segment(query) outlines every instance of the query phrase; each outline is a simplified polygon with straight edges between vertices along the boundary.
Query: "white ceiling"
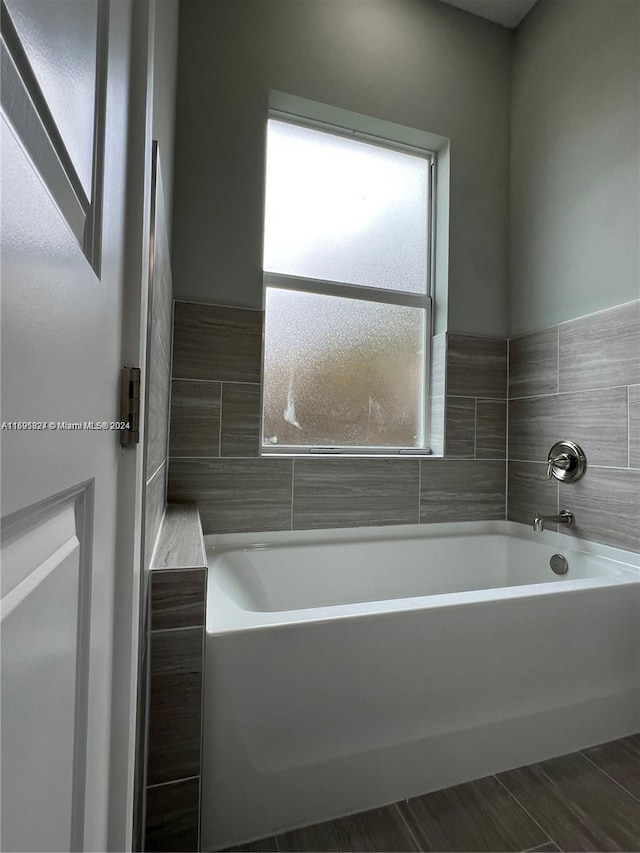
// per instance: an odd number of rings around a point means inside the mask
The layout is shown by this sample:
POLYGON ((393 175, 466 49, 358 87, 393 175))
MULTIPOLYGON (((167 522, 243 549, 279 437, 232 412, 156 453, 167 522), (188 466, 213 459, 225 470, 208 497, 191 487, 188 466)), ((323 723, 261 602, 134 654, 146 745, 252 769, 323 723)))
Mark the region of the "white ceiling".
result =
POLYGON ((457 7, 466 11, 485 18, 510 28, 516 27, 533 6, 537 0, 441 0, 441 1, 457 7))

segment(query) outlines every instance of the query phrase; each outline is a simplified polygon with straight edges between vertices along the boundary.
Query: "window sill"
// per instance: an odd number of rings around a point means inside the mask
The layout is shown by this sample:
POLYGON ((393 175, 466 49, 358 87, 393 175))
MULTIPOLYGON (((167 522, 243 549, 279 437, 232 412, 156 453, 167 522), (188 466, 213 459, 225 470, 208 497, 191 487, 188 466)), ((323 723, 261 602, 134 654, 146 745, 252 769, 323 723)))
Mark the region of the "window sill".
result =
POLYGON ((292 451, 274 452, 260 452, 260 458, 273 458, 314 459, 325 458, 336 459, 340 458, 359 459, 424 459, 444 458, 426 450, 425 451, 412 453, 404 453, 392 452, 388 453, 380 452, 323 452, 301 452, 297 453, 292 451))

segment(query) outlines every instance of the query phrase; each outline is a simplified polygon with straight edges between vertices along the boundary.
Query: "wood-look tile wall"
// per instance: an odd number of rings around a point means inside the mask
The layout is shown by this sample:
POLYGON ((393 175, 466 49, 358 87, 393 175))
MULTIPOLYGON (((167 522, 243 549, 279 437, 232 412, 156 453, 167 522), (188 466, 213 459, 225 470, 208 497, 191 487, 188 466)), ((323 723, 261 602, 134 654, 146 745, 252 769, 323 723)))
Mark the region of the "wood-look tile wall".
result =
POLYGON ((147 679, 149 666, 148 631, 148 608, 149 568, 165 510, 167 490, 169 410, 172 350, 172 278, 164 196, 159 165, 154 153, 155 195, 155 207, 153 217, 155 222, 154 255, 148 295, 147 349, 146 360, 142 367, 143 384, 146 395, 146 409, 144 443, 145 457, 144 522, 144 546, 140 596, 141 610, 137 719, 134 824, 134 849, 141 850, 144 826, 145 768, 144 735, 147 725, 147 679))
POLYGON ((146 363, 143 367, 143 382, 145 386, 147 407, 145 445, 146 454, 145 545, 144 568, 148 569, 165 507, 168 451, 169 406, 172 352, 172 278, 164 194, 160 166, 154 155, 155 193, 155 231, 153 269, 149 287, 149 308, 147 350, 146 363))
POLYGON ((507 350, 507 340, 448 334, 447 357, 446 434, 446 456, 462 459, 506 460, 507 374, 506 368, 507 350))
POLYGON ((440 456, 444 454, 444 415, 446 395, 446 368, 447 336, 445 332, 434 336, 432 340, 431 363, 430 410, 429 412, 430 424, 430 438, 431 450, 435 455, 440 456))
POLYGON ((152 570, 151 577, 150 690, 147 759, 147 780, 145 850, 151 852, 165 850, 198 850, 199 802, 201 763, 202 689, 206 569, 202 568, 171 570, 152 570))
POLYGON ((348 459, 259 457, 262 311, 177 302, 175 306, 169 478, 169 500, 195 502, 199 507, 205 533, 342 527, 441 521, 462 510, 464 518, 505 518, 506 402, 506 341, 458 335, 438 336, 434 342, 433 410, 441 414, 432 418, 434 449, 446 447, 446 459, 348 459), (447 396, 444 374, 445 363, 452 378, 447 396), (442 426, 446 409, 446 436, 442 426))
POLYGON ((640 301, 509 340, 450 334, 436 341, 434 362, 446 361, 446 382, 436 382, 435 410, 443 401, 445 430, 434 438, 445 449, 444 458, 375 460, 259 458, 261 312, 177 302, 175 310, 169 477, 170 499, 196 502, 200 508, 205 532, 257 531, 442 521, 463 508, 463 519, 504 518, 504 467, 509 429, 508 518, 529 524, 536 512, 556 513, 560 501, 574 501, 577 523, 572 535, 639 550, 637 527, 624 519, 640 515, 638 484, 640 465, 640 301), (550 446, 560 438, 570 438, 582 445, 588 457, 589 473, 574 488, 545 481, 543 464, 550 446))
POLYGON ((551 514, 565 508, 575 513, 576 526, 566 534, 640 552, 640 309, 640 300, 513 339, 509 342, 509 437, 508 518, 530 524, 536 512, 551 514), (545 478, 547 452, 560 439, 574 440, 585 450, 588 466, 584 477, 576 484, 562 484, 545 478))
POLYGON ((185 851, 185 853, 195 853, 199 848, 200 779, 195 778, 147 789, 146 850, 159 852, 185 851))
POLYGON ((149 619, 149 716, 146 755, 146 794, 144 851, 195 851, 199 849, 200 782, 201 772, 202 694, 206 600, 206 560, 199 517, 196 507, 168 505, 150 574, 149 619))

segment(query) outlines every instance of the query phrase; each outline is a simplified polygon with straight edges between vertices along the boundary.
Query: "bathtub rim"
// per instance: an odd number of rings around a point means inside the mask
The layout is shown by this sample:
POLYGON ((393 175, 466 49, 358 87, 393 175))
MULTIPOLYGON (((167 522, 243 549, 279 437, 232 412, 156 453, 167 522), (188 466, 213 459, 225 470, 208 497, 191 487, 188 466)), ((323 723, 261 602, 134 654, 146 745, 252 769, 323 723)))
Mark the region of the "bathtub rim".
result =
POLYGON ((211 554, 220 554, 233 550, 249 548, 297 546, 302 543, 312 545, 343 541, 369 541, 437 538, 459 532, 466 535, 481 534, 503 534, 513 538, 544 543, 603 558, 637 568, 640 572, 640 554, 570 534, 546 530, 541 533, 536 532, 528 525, 509 520, 485 520, 435 523, 431 524, 417 523, 401 525, 389 525, 252 532, 217 533, 203 535, 208 562, 211 554))
POLYGON ((353 528, 249 533, 209 534, 204 537, 208 561, 209 580, 206 613, 206 633, 211 637, 247 631, 266 630, 351 618, 369 618, 406 611, 427 611, 431 609, 477 605, 491 601, 564 594, 613 587, 640 585, 640 554, 551 531, 536 533, 519 523, 511 521, 476 521, 427 525, 421 524, 353 528), (312 546, 340 542, 378 541, 438 538, 457 534, 468 535, 504 535, 512 539, 537 543, 561 551, 601 558, 623 572, 623 577, 603 576, 561 581, 556 580, 513 586, 464 591, 279 611, 258 611, 246 610, 220 591, 212 577, 214 559, 232 551, 307 545, 312 546))

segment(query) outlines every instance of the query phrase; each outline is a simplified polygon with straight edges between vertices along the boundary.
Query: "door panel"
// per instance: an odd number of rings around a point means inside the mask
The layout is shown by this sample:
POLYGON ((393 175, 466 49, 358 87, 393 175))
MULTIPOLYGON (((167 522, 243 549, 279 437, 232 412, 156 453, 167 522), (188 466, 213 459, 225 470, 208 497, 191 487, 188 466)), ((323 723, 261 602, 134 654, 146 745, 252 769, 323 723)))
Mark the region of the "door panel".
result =
MULTIPOLYGON (((118 421, 123 322, 127 153, 131 35, 130 1, 10 0, 3 12, 3 70, 13 62, 14 82, 2 90, 2 422, 45 423, 45 429, 4 428, 2 432, 2 560, 12 568, 2 592, 2 777, 3 849, 30 850, 108 849, 109 768, 115 766, 111 728, 113 651, 117 573, 118 489, 134 495, 141 491, 134 473, 125 481, 118 431, 84 428, 84 424, 118 421), (60 191, 65 180, 84 212, 80 234, 60 191), (64 92, 74 101, 76 116, 65 114, 64 92), (69 56, 79 38, 84 48, 69 56)), ((118 786, 126 789, 128 733, 124 731, 116 747, 126 758, 118 786)), ((129 584, 134 573, 134 555, 125 553, 119 565, 129 584)), ((126 636, 137 622, 137 609, 117 625, 121 636, 126 636)), ((128 693, 115 699, 129 710, 128 693)))
POLYGON ((3 823, 2 842, 4 850, 64 850, 81 849, 83 842, 88 664, 87 654, 90 632, 90 602, 92 507, 93 483, 85 484, 3 520, 2 560, 3 566, 0 615, 2 646, 1 688, 3 697, 1 786, 3 823))
POLYGON ((100 239, 102 204, 109 5, 107 0, 2 0, 2 109, 5 120, 9 123, 94 269, 100 274, 100 239))
POLYGON ((4 0, 18 34, 28 61, 88 197, 91 193, 91 181, 93 169, 93 132, 94 128, 98 17, 98 0, 46 0, 4 0))

